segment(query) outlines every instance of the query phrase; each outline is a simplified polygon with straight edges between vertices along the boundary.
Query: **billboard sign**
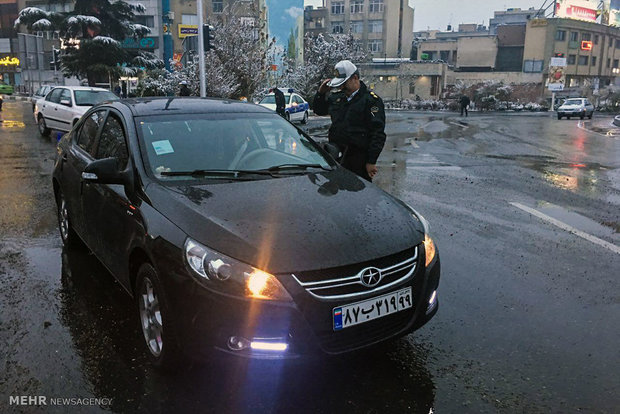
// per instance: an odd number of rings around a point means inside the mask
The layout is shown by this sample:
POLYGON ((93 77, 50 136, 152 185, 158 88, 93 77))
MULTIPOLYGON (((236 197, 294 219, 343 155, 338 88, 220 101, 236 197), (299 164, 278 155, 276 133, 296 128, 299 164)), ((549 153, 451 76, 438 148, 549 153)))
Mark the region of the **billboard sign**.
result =
POLYGON ((550 59, 549 68, 549 73, 547 85, 549 90, 553 92, 560 91, 564 90, 565 80, 565 68, 567 63, 566 58, 554 57, 550 59))
POLYGON ((582 0, 556 0, 555 15, 557 17, 596 22, 598 15, 598 1, 582 0))
POLYGON ((608 14, 608 25, 613 26, 620 27, 620 0, 608 0, 604 2, 605 9, 608 14))

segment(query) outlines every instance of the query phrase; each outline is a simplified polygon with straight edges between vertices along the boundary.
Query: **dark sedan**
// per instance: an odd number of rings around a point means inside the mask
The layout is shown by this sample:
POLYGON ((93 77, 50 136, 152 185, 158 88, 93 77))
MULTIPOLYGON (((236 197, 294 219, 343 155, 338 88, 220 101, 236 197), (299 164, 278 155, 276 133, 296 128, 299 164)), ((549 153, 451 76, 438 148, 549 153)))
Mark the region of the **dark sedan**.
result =
POLYGON ((205 357, 215 349, 236 355, 263 358, 287 358, 316 353, 339 354, 410 333, 431 319, 438 307, 439 257, 423 217, 404 203, 339 166, 324 148, 281 117, 258 105, 223 100, 166 98, 110 102, 91 108, 59 143, 53 178, 61 237, 64 243, 84 242, 135 300, 149 356, 157 366, 174 366, 186 356, 205 357))

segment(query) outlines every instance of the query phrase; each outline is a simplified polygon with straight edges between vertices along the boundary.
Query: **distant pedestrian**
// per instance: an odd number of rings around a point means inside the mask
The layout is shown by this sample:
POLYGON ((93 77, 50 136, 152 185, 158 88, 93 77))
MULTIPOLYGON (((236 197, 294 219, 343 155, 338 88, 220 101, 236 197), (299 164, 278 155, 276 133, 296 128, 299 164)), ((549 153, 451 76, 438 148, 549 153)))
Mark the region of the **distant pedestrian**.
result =
POLYGON ((191 92, 188 86, 188 85, 187 81, 184 81, 180 82, 180 87, 179 96, 190 96, 191 94, 191 92))
POLYGON ((121 89, 120 85, 117 85, 114 89, 114 93, 119 97, 121 97, 121 89))
POLYGON ((468 112, 469 106, 471 102, 469 97, 467 95, 463 95, 460 99, 460 116, 464 116, 463 115, 464 112, 466 117, 468 116, 468 112))
POLYGON ((276 112, 283 117, 286 118, 286 115, 285 110, 286 104, 285 97, 283 93, 279 88, 275 87, 273 90, 275 99, 276 107, 276 112))
POLYGON ((2 95, 0 95, 0 112, 2 111, 2 107, 3 101, 2 95))

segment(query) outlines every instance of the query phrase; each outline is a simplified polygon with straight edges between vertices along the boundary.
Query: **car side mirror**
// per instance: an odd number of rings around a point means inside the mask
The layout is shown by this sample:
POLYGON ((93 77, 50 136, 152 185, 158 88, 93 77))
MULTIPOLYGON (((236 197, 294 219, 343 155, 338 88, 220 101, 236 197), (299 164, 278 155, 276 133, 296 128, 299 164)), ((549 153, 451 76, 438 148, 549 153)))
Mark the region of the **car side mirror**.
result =
POLYGON ((71 107, 72 105, 70 100, 64 99, 62 100, 60 100, 60 104, 66 106, 71 107))
POLYGON ((323 149, 335 160, 339 160, 341 155, 339 148, 335 145, 331 143, 328 142, 323 144, 323 149))
POLYGON ((118 162, 118 158, 106 158, 104 159, 96 160, 88 164, 82 173, 82 180, 94 183, 107 184, 128 184, 127 176, 124 172, 119 170, 118 162))

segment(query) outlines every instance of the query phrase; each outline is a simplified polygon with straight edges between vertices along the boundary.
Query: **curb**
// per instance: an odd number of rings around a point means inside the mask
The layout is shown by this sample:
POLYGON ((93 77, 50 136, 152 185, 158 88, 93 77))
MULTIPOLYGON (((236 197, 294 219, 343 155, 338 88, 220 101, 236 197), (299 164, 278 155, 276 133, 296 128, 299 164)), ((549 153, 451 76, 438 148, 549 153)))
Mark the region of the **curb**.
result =
POLYGON ((28 101, 29 99, 29 97, 22 96, 6 95, 2 95, 2 99, 5 101, 28 101))

